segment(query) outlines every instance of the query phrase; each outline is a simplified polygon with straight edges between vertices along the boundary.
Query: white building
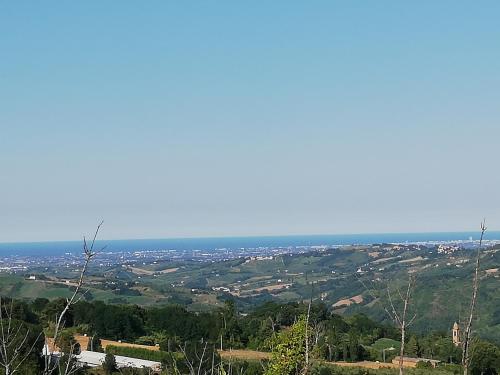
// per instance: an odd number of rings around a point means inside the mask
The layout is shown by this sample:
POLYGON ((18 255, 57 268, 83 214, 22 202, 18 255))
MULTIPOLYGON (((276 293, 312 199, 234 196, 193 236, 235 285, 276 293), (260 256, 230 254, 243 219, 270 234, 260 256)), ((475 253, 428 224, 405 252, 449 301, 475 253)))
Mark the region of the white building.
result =
MULTIPOLYGON (((118 368, 128 367, 139 368, 149 368, 155 371, 161 371, 161 363, 159 362, 152 361, 122 356, 116 355, 115 357, 116 363, 118 368)), ((102 365, 105 359, 106 354, 98 352, 82 350, 80 354, 76 356, 78 363, 83 366, 96 367, 102 365)))

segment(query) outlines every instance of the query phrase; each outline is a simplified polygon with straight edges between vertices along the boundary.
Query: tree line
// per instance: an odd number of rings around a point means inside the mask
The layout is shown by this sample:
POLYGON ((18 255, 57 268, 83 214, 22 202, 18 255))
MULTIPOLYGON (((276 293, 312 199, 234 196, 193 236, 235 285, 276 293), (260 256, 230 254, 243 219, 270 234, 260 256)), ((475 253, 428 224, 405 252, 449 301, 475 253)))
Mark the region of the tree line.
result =
MULTIPOLYGON (((59 335, 58 345, 65 351, 74 352, 91 348, 74 348, 73 334, 77 333, 90 335, 94 350, 99 350, 98 339, 120 340, 126 342, 160 346, 161 353, 154 358, 160 359, 166 371, 174 366, 182 373, 190 374, 188 362, 199 364, 200 353, 205 350, 202 367, 208 372, 214 359, 220 362, 217 351, 232 349, 249 349, 272 352, 270 363, 257 366, 251 370, 281 375, 298 374, 298 368, 303 369, 307 342, 311 363, 340 361, 355 362, 364 360, 381 361, 383 352, 377 344, 386 339, 398 346, 400 334, 397 328, 375 322, 364 315, 342 316, 334 314, 323 303, 288 303, 284 304, 269 302, 257 307, 248 314, 239 313, 233 301, 227 300, 219 307, 209 312, 193 312, 180 305, 168 305, 157 307, 143 307, 135 305, 115 305, 97 301, 90 302, 82 300, 70 306, 65 315, 65 324, 59 335), (279 363, 283 350, 287 353, 287 364, 279 363)), ((21 361, 23 351, 29 354, 19 368, 22 374, 42 374, 43 362, 42 355, 43 339, 39 332, 45 332, 49 337, 53 334, 55 318, 65 309, 67 300, 61 299, 50 300, 40 298, 30 302, 2 298, 2 309, 8 309, 12 327, 19 327, 18 343, 25 342, 16 361, 21 361), (31 344, 36 348, 29 353, 31 344), (25 341, 23 331, 28 333, 25 341)), ((435 332, 429 335, 419 335, 410 331, 405 353, 411 356, 419 356, 440 360, 445 363, 460 363, 462 349, 454 346, 447 332, 435 332)), ((499 370, 500 349, 493 344, 485 342, 477 342, 473 353, 477 367, 492 374, 499 370)), ((391 360, 396 352, 385 352, 386 362, 391 360)), ((127 353, 117 351, 113 353, 122 355, 127 353)))

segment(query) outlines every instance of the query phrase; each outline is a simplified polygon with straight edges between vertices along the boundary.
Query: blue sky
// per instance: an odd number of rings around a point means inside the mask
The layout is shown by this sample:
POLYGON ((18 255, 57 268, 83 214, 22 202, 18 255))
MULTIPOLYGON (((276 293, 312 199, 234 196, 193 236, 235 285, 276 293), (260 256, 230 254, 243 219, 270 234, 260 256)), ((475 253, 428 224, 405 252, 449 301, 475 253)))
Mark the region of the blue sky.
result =
POLYGON ((36 2, 0 2, 0 241, 78 239, 102 218, 106 221, 103 237, 124 238, 282 234, 445 231, 473 230, 484 215, 492 228, 499 228, 500 210, 498 156, 500 133, 500 4, 496 1, 372 1, 278 1, 258 2, 206 1, 36 2))

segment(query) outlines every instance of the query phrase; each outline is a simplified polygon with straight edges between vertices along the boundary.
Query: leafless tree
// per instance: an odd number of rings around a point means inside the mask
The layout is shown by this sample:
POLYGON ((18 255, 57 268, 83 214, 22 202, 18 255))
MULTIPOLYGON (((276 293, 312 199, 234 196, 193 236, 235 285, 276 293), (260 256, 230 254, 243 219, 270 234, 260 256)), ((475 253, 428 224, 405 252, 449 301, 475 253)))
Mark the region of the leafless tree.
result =
POLYGON ((325 321, 321 321, 316 323, 312 326, 314 337, 313 341, 315 346, 318 345, 319 341, 321 337, 325 336, 327 330, 326 323, 325 321))
POLYGON ((199 364, 198 368, 197 375, 201 375, 201 371, 203 362, 203 359, 205 355, 208 343, 209 342, 205 342, 205 344, 203 348, 202 354, 201 355, 199 364))
POLYGON ((274 320, 272 316, 270 316, 268 317, 271 325, 272 332, 275 333, 276 331, 277 322, 274 320))
POLYGON ((9 306, 5 306, 0 297, 0 366, 6 375, 15 375, 21 368, 21 366, 27 359, 33 351, 41 336, 41 332, 38 336, 31 344, 29 341, 30 329, 20 322, 15 322, 13 314, 13 300, 11 300, 9 306), (27 350, 22 350, 27 348, 27 350))
POLYGON ((314 284, 312 281, 311 286, 311 296, 308 305, 307 313, 306 317, 305 336, 305 364, 303 370, 302 368, 302 373, 306 375, 309 371, 310 363, 310 347, 311 341, 310 343, 309 328, 310 320, 311 308, 313 300, 314 292, 314 284))
MULTIPOLYGON (((408 276, 408 283, 406 289, 406 293, 403 294, 399 288, 396 288, 397 292, 403 306, 398 310, 393 302, 392 293, 389 286, 387 286, 387 295, 389 303, 389 306, 382 304, 383 309, 401 332, 401 340, 399 364, 399 374, 402 375, 404 372, 403 364, 404 360, 404 352, 406 331, 413 323, 416 318, 416 312, 409 320, 408 318, 411 296, 415 283, 415 277, 409 273, 408 276)), ((381 301, 381 299, 378 299, 373 289, 370 289, 362 279, 358 277, 358 280, 373 299, 381 301)))
POLYGON ((71 343, 70 346, 68 353, 64 353, 65 359, 66 361, 62 363, 60 362, 58 363, 59 367, 59 373, 62 374, 67 375, 71 375, 77 372, 79 368, 76 363, 74 359, 74 355, 76 352, 77 348, 77 344, 75 343, 71 343))
POLYGON ((412 275, 409 275, 408 282, 405 294, 402 294, 399 288, 397 288, 398 296, 400 297, 402 305, 401 309, 398 311, 393 301, 391 293, 389 286, 387 289, 387 294, 391 309, 389 312, 393 320, 401 332, 401 340, 399 362, 399 374, 402 375, 403 373, 404 350, 405 346, 405 340, 406 330, 414 321, 416 317, 416 313, 408 320, 409 307, 411 298, 411 294, 414 287, 415 279, 412 275))
MULTIPOLYGON (((201 375, 202 367, 206 361, 205 357, 208 344, 208 341, 205 341, 201 354, 195 349, 194 354, 195 358, 190 358, 188 354, 187 347, 187 342, 182 347, 180 344, 179 349, 184 357, 184 360, 189 370, 189 375, 201 375), (196 364, 195 360, 199 361, 197 368, 196 364)), ((212 372, 214 367, 213 362, 214 358, 212 358, 212 372)), ((215 352, 215 347, 214 350, 215 352)))
POLYGON ((468 375, 468 372, 471 360, 471 350, 470 350, 472 335, 472 325, 476 307, 479 284, 479 278, 480 260, 482 245, 484 234, 487 229, 485 222, 485 220, 483 220, 480 225, 481 235, 479 244, 476 255, 475 269, 473 278, 472 293, 470 308, 469 314, 466 327, 464 334, 462 356, 462 364, 464 372, 464 375, 468 375))
POLYGON ((309 363, 309 324, 310 316, 312 301, 312 295, 311 298, 309 302, 308 307, 306 319, 305 334, 305 366, 304 373, 308 373, 309 363))
POLYGON ((66 303, 60 314, 56 316, 53 339, 53 345, 48 345, 48 341, 46 337, 47 349, 44 356, 44 368, 43 375, 50 375, 58 368, 60 374, 69 375, 73 374, 77 369, 73 354, 74 346, 71 347, 70 353, 67 353, 67 361, 62 368, 60 362, 54 358, 54 350, 60 336, 60 332, 64 327, 66 314, 72 306, 81 300, 85 293, 82 290, 89 265, 92 260, 100 251, 104 250, 105 247, 101 248, 99 251, 95 250, 95 243, 103 222, 101 221, 97 227, 90 244, 87 241, 86 236, 83 237, 83 256, 84 260, 77 284, 71 297, 66 299, 66 303))

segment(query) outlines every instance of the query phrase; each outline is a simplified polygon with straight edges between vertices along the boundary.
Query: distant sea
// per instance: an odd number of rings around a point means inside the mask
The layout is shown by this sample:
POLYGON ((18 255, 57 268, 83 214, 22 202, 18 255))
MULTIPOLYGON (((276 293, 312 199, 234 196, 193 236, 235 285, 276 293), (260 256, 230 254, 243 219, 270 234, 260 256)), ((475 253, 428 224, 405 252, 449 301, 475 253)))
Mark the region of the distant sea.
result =
MULTIPOLYGON (((310 246, 389 243, 410 243, 439 241, 470 241, 468 239, 479 240, 479 232, 434 232, 432 233, 401 233, 367 234, 325 235, 262 236, 250 237, 187 238, 159 239, 106 240, 98 241, 97 248, 106 245, 106 252, 125 252, 155 250, 177 250, 181 251, 198 250, 208 251, 218 249, 237 249, 267 247, 291 247, 310 246)), ((20 256, 55 256, 67 253, 80 253, 82 249, 82 241, 58 241, 53 242, 5 243, 0 243, 0 256, 22 255, 20 256)), ((485 239, 490 240, 500 240, 500 232, 486 232, 485 239)))

